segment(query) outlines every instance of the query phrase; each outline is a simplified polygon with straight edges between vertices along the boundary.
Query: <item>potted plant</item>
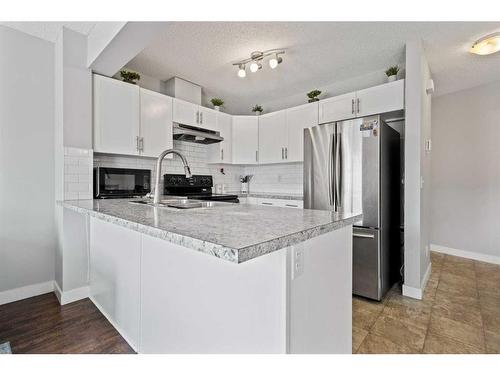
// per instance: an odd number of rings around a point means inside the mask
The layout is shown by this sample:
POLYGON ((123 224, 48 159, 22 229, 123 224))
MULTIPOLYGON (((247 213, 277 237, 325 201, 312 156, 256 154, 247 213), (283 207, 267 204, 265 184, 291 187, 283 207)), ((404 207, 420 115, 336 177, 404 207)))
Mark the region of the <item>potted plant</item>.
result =
POLYGON ((262 106, 258 105, 256 105, 252 108, 252 112, 253 112, 257 115, 261 115, 263 111, 263 110, 262 106))
POLYGON ((385 73, 387 76, 388 82, 392 82, 396 80, 398 72, 399 72, 400 68, 396 65, 388 68, 385 72, 385 73))
POLYGON ((323 92, 321 91, 316 89, 314 90, 313 90, 308 93, 307 94, 308 99, 309 97, 308 103, 313 103, 311 102, 319 101, 319 100, 318 96, 323 92))
POLYGON ((212 98, 211 101, 212 105, 213 105, 215 110, 218 111, 220 111, 220 107, 221 107, 224 105, 224 101, 220 98, 212 98))
POLYGON ((123 81, 129 83, 134 84, 138 83, 136 81, 140 80, 140 76, 138 73, 130 71, 125 70, 121 70, 120 72, 121 78, 122 76, 123 81))

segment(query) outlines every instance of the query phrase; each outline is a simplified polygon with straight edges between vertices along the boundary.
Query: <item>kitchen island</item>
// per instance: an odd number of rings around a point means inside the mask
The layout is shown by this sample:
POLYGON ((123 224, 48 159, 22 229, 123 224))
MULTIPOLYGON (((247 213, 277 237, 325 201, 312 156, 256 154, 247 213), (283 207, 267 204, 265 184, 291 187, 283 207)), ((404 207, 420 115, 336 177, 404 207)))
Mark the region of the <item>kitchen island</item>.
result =
POLYGON ((352 225, 360 216, 346 214, 341 216, 325 211, 255 206, 243 204, 218 203, 211 207, 184 210, 133 203, 128 200, 85 200, 60 202, 64 208, 88 217, 90 280, 90 298, 135 350, 142 353, 351 353, 351 307, 352 225))

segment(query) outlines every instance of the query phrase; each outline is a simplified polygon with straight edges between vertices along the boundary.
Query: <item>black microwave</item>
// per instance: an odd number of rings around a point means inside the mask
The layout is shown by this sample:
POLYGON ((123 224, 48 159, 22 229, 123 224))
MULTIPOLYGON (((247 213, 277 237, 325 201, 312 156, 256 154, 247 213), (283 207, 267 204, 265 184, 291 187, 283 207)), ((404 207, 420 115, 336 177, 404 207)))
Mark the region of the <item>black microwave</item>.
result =
POLYGON ((93 184, 94 182, 94 198, 123 198, 139 196, 143 196, 151 191, 151 171, 142 169, 115 168, 105 167, 96 167, 94 170, 93 184))

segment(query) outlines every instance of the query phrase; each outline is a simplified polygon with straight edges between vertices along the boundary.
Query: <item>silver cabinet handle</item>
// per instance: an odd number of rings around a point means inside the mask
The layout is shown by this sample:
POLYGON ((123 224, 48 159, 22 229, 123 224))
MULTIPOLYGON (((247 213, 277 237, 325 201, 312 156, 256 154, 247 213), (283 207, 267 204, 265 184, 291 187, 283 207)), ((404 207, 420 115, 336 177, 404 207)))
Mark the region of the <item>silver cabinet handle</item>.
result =
POLYGON ((352 114, 356 113, 355 112, 355 101, 356 100, 352 99, 352 114))
POLYGON ((139 139, 139 151, 144 151, 144 139, 145 138, 141 137, 139 139))
POLYGON ((223 151, 225 150, 221 149, 221 160, 224 160, 224 152, 223 151))
POLYGON ((204 123, 203 122, 203 112, 200 112, 200 124, 204 123))
POLYGON ((285 159, 287 159, 287 147, 285 147, 285 159))
POLYGON ((284 149, 282 146, 281 151, 281 155, 283 161, 284 158, 284 149))
POLYGON ((287 204, 284 206, 297 208, 298 206, 299 205, 287 204))
POLYGON ((199 124, 200 122, 200 113, 198 110, 196 113, 196 123, 199 124))
POLYGON ((138 151, 140 151, 139 140, 140 137, 138 136, 136 136, 136 151, 140 152, 138 151))
POLYGON ((357 98, 357 112, 359 115, 360 111, 360 100, 361 99, 357 98))
POLYGON ((375 237, 375 235, 373 234, 357 233, 354 232, 353 235, 353 237, 364 238, 374 239, 375 237))
POLYGON ((262 205, 273 205, 273 203, 267 202, 261 202, 262 205))
POLYGON ((256 155, 255 153, 256 157, 256 162, 258 162, 258 150, 256 150, 256 155))

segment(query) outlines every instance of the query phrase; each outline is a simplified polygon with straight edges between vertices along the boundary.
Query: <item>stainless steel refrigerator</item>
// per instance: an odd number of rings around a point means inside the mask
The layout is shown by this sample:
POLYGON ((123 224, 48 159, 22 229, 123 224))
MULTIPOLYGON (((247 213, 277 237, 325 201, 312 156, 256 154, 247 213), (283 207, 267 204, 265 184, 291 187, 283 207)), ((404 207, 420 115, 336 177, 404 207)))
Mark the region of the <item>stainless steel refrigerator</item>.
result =
POLYGON ((363 218, 353 227, 353 294, 380 301, 398 278, 400 259, 400 237, 399 232, 400 222, 400 137, 398 132, 381 120, 380 116, 369 117, 319 125, 311 128, 304 129, 304 208, 328 210, 339 212, 363 213, 363 218))

